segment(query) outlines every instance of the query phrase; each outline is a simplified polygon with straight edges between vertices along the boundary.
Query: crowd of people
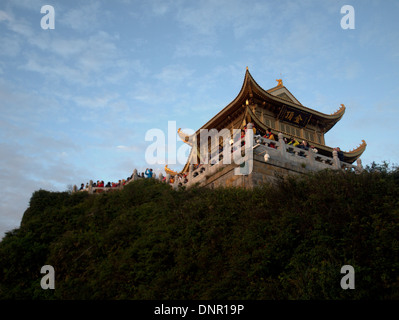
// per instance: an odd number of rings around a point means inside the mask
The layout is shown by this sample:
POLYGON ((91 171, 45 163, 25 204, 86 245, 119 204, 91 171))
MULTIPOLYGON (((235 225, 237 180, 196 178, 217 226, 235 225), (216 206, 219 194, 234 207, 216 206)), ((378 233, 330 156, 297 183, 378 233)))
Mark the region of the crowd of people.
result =
MULTIPOLYGON (((316 146, 310 145, 305 139, 301 142, 300 142, 294 137, 292 136, 289 138, 284 137, 284 140, 285 144, 290 146, 299 148, 307 151, 311 150, 315 153, 319 152, 318 151, 315 147, 316 146)), ((263 137, 273 141, 277 141, 274 134, 272 133, 270 128, 268 128, 265 135, 263 137)), ((276 148, 276 144, 272 142, 268 144, 269 147, 276 148)))
POLYGON ((309 145, 307 141, 305 140, 303 140, 300 144, 298 140, 293 137, 292 137, 288 139, 286 138, 284 138, 286 144, 291 146, 299 148, 307 151, 310 150, 314 152, 314 153, 318 153, 318 150, 313 145, 309 145))
MULTIPOLYGON (((103 180, 97 180, 97 182, 94 182, 92 185, 93 188, 117 188, 124 185, 131 180, 132 176, 128 177, 126 179, 118 180, 118 182, 108 182, 106 185, 103 180)), ((89 183, 85 183, 87 184, 85 185, 82 183, 79 190, 80 191, 89 189, 89 183)))
MULTIPOLYGON (((117 188, 125 185, 133 179, 133 173, 132 175, 128 177, 125 179, 118 180, 118 182, 108 182, 106 185, 103 180, 98 180, 92 184, 93 189, 94 188, 117 188)), ((149 178, 153 177, 153 170, 152 168, 148 168, 144 171, 146 172, 138 173, 137 176, 139 178, 149 178)), ((83 184, 85 183, 81 183, 79 190, 80 191, 88 190, 89 188, 89 183, 83 184)))
MULTIPOLYGON (((310 145, 305 139, 300 142, 293 136, 289 138, 284 137, 285 144, 290 146, 295 147, 302 149, 306 151, 310 150, 315 153, 319 153, 317 149, 314 145, 310 145)), ((274 141, 279 141, 276 137, 272 132, 270 128, 268 128, 263 136, 263 138, 274 141)), ((247 131, 246 125, 241 131, 241 146, 245 146, 245 135, 247 131)), ((344 162, 344 156, 342 151, 338 146, 332 150, 337 151, 339 160, 344 162)), ((253 130, 255 139, 262 136, 259 130, 253 124, 253 130)), ((275 142, 269 142, 267 145, 272 148, 277 148, 275 142)), ((219 151, 224 149, 220 147, 219 151)), ((231 144, 233 144, 233 140, 231 140, 231 144)), ((294 152, 292 149, 290 152, 294 152)))

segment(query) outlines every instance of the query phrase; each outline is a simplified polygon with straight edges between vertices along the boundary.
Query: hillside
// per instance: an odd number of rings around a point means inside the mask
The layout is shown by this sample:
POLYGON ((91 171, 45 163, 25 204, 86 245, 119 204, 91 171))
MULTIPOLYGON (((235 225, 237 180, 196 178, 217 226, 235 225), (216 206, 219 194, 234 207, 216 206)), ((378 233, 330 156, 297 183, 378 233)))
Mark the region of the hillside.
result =
POLYGON ((41 190, 34 192, 19 228, 8 232, 0 244, 0 299, 15 299, 399 299, 399 170, 369 170, 359 175, 325 171, 316 174, 281 182, 275 186, 266 185, 252 190, 234 188, 175 190, 152 179, 145 179, 133 182, 120 191, 97 195, 64 192, 58 193, 41 190), (355 268, 356 290, 343 290, 339 284, 343 275, 339 271, 343 265, 351 265, 355 268), (52 265, 55 270, 55 290, 43 290, 39 284, 43 275, 39 272, 43 265, 52 265))

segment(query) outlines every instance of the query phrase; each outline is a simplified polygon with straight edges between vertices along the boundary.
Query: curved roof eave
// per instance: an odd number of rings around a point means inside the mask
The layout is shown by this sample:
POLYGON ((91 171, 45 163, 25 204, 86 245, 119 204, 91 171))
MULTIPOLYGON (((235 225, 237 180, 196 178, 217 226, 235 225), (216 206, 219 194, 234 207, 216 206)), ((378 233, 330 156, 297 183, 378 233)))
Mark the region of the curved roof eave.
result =
POLYGON ((350 151, 346 152, 345 151, 343 152, 344 156, 344 158, 349 160, 348 162, 352 163, 358 159, 363 153, 366 150, 367 144, 365 140, 362 140, 362 143, 356 148, 350 151))
POLYGON ((254 92, 254 91, 260 96, 267 100, 278 102, 309 113, 318 118, 322 121, 326 123, 326 132, 329 130, 341 119, 345 112, 346 108, 342 103, 341 106, 337 111, 331 114, 325 114, 323 113, 286 99, 273 95, 265 90, 260 86, 257 83, 252 76, 247 68, 242 86, 240 91, 234 100, 232 101, 224 108, 205 124, 199 129, 208 128, 216 121, 221 117, 231 111, 232 108, 238 109, 242 103, 244 103, 246 98, 246 94, 254 92))

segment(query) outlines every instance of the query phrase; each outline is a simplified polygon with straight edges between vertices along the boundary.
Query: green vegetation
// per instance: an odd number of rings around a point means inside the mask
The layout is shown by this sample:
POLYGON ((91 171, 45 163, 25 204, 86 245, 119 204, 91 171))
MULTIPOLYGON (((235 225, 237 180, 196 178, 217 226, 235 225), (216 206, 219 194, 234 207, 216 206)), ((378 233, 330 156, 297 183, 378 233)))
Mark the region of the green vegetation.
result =
POLYGON ((399 299, 399 169, 390 170, 385 166, 373 165, 360 175, 327 171, 279 182, 276 186, 264 186, 251 190, 238 188, 173 190, 168 186, 149 178, 133 182, 120 191, 97 195, 47 192, 43 190, 34 192, 19 228, 7 233, 0 244, 0 299, 15 299, 399 299), (356 290, 343 290, 339 284, 343 275, 339 271, 343 265, 351 265, 355 268, 356 290), (47 263, 55 268, 55 290, 42 290, 40 268, 47 263))

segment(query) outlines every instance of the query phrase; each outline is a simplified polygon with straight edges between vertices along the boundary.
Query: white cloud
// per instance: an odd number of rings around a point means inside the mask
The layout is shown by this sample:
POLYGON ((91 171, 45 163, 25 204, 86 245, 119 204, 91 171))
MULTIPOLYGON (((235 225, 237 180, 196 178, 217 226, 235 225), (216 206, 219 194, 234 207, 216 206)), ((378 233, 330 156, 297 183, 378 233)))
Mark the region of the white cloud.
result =
POLYGON ((19 17, 20 18, 15 18, 15 17, 12 13, 8 13, 0 10, 0 22, 5 22, 6 25, 8 29, 9 30, 13 32, 28 38, 33 36, 34 34, 33 30, 30 24, 24 19, 19 17))
POLYGON ((242 37, 252 30, 258 29, 262 26, 262 22, 269 13, 267 4, 261 3, 253 3, 234 0, 221 0, 217 1, 211 0, 206 1, 199 1, 191 6, 180 6, 177 13, 177 20, 184 26, 190 28, 199 34, 211 36, 218 32, 231 29, 236 37, 242 37))
POLYGON ((139 151, 139 148, 136 146, 130 146, 120 145, 116 147, 118 150, 125 151, 139 151))
POLYGON ((19 226, 23 214, 28 205, 29 198, 34 191, 42 188, 48 190, 61 191, 65 190, 67 185, 73 183, 76 178, 83 174, 71 164, 67 151, 62 150, 76 150, 76 146, 68 140, 63 140, 41 135, 32 128, 23 128, 26 132, 17 140, 14 138, 19 130, 19 126, 9 126, 6 128, 2 125, 2 130, 7 129, 7 134, 9 138, 2 141, 10 141, 0 143, 0 167, 7 170, 0 170, 0 183, 2 186, 2 200, 0 204, 0 237, 6 232, 19 226))
POLYGON ((117 38, 104 32, 100 31, 85 39, 83 38, 62 37, 50 38, 46 35, 42 34, 38 37, 29 40, 32 45, 42 50, 45 54, 35 51, 25 54, 27 62, 18 68, 39 73, 44 76, 46 80, 50 80, 54 82, 65 82, 71 84, 78 84, 84 86, 99 86, 109 83, 117 83, 132 75, 146 75, 148 72, 140 60, 126 57, 120 51, 116 45, 117 38))
POLYGON ((57 22, 59 21, 61 25, 67 26, 77 31, 83 31, 81 32, 89 31, 98 30, 100 26, 101 19, 99 18, 101 13, 100 4, 99 2, 91 2, 84 5, 80 5, 69 10, 64 13, 60 13, 57 18, 57 22))
POLYGON ((5 34, 1 36, 0 37, 0 55, 6 56, 9 57, 16 57, 21 51, 21 42, 19 38, 18 37, 14 37, 10 35, 6 34, 5 34))
POLYGON ((78 106, 81 106, 87 108, 97 109, 102 108, 109 107, 112 101, 114 101, 118 99, 119 95, 115 93, 109 93, 107 94, 103 94, 96 97, 80 96, 74 97, 74 101, 76 102, 78 106))
POLYGON ((155 78, 169 84, 174 84, 172 83, 180 82, 191 77, 193 75, 194 71, 193 69, 189 69, 181 65, 169 65, 164 67, 161 72, 156 75, 155 74, 155 78))
POLYGON ((169 0, 154 0, 150 2, 152 11, 155 15, 161 15, 161 16, 166 14, 171 10, 173 10, 173 8, 174 2, 169 0))
POLYGON ((42 0, 19 0, 17 1, 11 1, 9 2, 12 6, 17 8, 20 9, 20 8, 30 10, 40 14, 40 9, 43 5, 47 4, 42 0))
POLYGON ((85 40, 82 38, 75 38, 69 39, 56 37, 52 43, 50 43, 49 48, 51 50, 56 54, 64 58, 67 58, 73 56, 77 56, 83 52, 88 46, 87 40, 85 40))
POLYGON ((189 37, 176 45, 174 56, 177 58, 194 57, 198 56, 199 57, 212 57, 214 58, 222 56, 222 51, 217 48, 217 41, 208 37, 189 37))
POLYGON ((30 25, 22 21, 13 21, 8 24, 8 28, 12 31, 21 35, 27 38, 33 37, 34 35, 34 33, 30 25))
POLYGON ((4 11, 0 10, 0 22, 5 21, 10 21, 8 22, 12 21, 12 17, 7 13, 4 11))

